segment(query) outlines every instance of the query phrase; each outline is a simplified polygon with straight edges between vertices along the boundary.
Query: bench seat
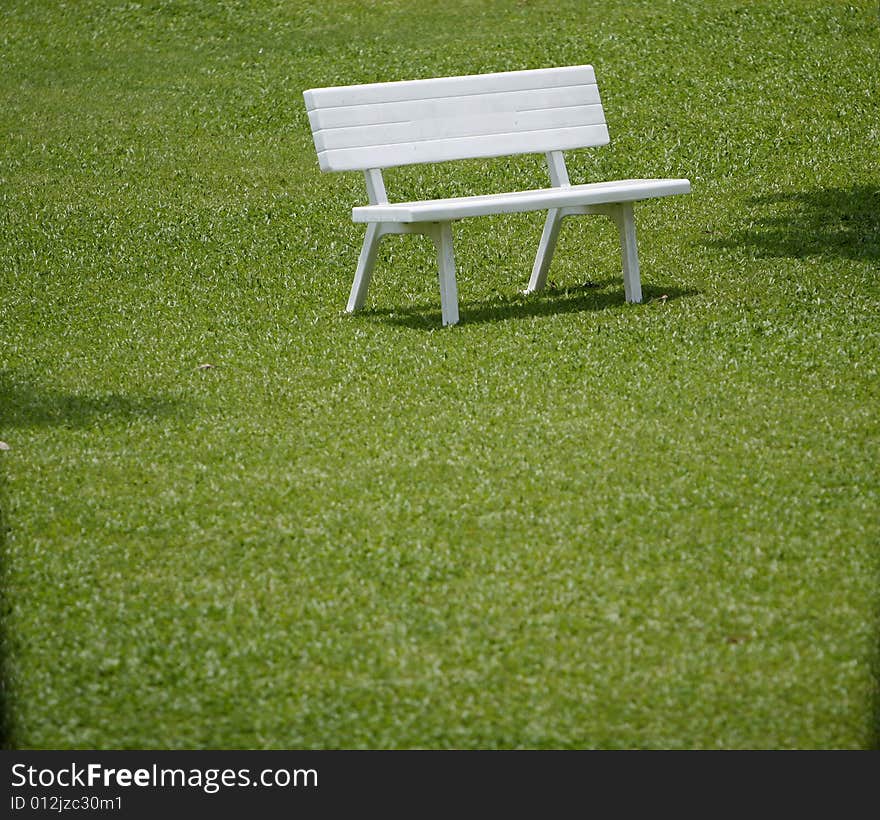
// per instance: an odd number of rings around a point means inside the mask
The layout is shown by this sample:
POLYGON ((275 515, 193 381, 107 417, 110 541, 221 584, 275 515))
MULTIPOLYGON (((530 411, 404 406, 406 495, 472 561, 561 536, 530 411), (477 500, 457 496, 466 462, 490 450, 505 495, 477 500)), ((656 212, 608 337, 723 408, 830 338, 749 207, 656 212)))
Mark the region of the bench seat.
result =
POLYGON ((576 206, 600 205, 634 201, 690 192, 690 182, 686 179, 629 179, 609 182, 604 182, 494 194, 469 196, 411 202, 397 202, 355 207, 352 211, 353 221, 358 223, 385 222, 414 223, 451 221, 467 217, 524 212, 576 206))

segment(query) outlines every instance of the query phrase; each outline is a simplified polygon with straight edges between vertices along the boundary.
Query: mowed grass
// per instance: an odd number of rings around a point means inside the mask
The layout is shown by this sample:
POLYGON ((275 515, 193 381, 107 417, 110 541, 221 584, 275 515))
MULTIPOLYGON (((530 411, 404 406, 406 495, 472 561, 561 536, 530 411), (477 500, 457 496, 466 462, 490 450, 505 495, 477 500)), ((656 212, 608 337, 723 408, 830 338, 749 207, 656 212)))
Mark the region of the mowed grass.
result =
MULTIPOLYGON (((863 748, 878 745, 879 542, 878 511, 878 268, 880 249, 876 3, 797 0, 758 2, 345 2, 8 2, 0 10, 0 425, 3 669, 6 745, 15 748, 863 748), (637 207, 645 303, 625 305, 614 228, 603 219, 566 222, 546 292, 522 296, 543 222, 540 214, 474 219, 455 225, 462 324, 442 329, 433 253, 426 239, 393 236, 384 243, 365 312, 343 314, 362 235, 349 210, 366 199, 361 174, 321 175, 300 93, 308 87, 585 63, 595 65, 613 143, 568 157, 573 181, 662 176, 690 177, 694 193, 637 207)), ((392 198, 408 199, 545 186, 541 156, 392 170, 385 178, 392 198)))

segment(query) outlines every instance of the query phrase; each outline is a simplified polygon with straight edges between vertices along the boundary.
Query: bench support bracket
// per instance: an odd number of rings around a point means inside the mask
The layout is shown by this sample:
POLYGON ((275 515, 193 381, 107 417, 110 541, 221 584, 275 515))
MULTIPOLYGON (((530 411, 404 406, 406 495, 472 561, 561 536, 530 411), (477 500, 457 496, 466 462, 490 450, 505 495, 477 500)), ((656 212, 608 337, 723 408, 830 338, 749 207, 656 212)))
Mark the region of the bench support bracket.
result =
POLYGON ((367 223, 367 229, 347 307, 347 312, 352 312, 363 307, 377 257, 379 243, 382 237, 388 234, 419 234, 429 236, 435 245, 437 254, 442 320, 444 326, 458 324, 459 318, 456 273, 451 222, 427 223, 390 223, 367 223))
POLYGON ((570 216, 597 214, 607 216, 617 225, 620 239, 625 296, 627 302, 637 303, 642 301, 642 297, 635 225, 632 202, 590 206, 580 206, 552 209, 548 211, 526 294, 538 291, 545 286, 548 272, 560 231, 562 220, 570 216))
MULTIPOLYGON (((451 222, 404 223, 400 222, 372 222, 367 224, 366 236, 359 256, 356 272, 347 306, 347 312, 352 312, 363 307, 375 264, 380 240, 385 234, 421 234, 431 237, 437 253, 442 320, 443 326, 456 324, 459 320, 456 275, 451 222)), ((368 197, 371 204, 387 204, 388 200, 381 169, 368 169, 364 171, 368 197)))

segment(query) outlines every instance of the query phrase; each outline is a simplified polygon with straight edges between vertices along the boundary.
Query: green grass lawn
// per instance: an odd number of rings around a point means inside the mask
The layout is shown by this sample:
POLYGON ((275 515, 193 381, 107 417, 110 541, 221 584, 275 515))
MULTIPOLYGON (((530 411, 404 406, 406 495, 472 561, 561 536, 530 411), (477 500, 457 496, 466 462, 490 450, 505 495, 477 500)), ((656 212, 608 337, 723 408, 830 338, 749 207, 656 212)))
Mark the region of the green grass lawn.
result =
MULTIPOLYGON (((867 748, 880 743, 878 673, 880 637, 880 379, 880 124, 876 65, 880 20, 874 0, 488 2, 155 0, 58 3, 6 0, 0 9, 0 433, 3 685, 6 745, 13 748, 867 748), (523 297, 544 217, 530 214, 468 220, 455 225, 462 324, 443 330, 432 247, 425 238, 393 237, 384 242, 364 313, 343 313, 362 236, 349 211, 366 200, 362 174, 320 174, 301 95, 309 87, 582 63, 594 64, 611 132, 611 146, 569 155, 573 182, 641 176, 689 177, 694 193, 637 206, 645 303, 625 304, 614 227, 605 219, 566 222, 545 293, 523 297)), ((546 186, 542 156, 390 170, 389 195, 399 200, 546 186)))

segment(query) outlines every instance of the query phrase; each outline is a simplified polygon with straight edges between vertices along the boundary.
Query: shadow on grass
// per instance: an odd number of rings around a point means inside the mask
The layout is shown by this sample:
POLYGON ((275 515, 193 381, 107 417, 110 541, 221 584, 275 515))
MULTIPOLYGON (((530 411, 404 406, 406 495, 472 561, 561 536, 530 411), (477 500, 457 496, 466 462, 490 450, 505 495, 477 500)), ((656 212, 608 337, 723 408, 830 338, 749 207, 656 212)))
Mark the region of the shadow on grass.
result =
MULTIPOLYGON (((868 748, 869 750, 880 751, 880 661, 875 658, 874 665, 874 671, 875 687, 873 701, 871 735, 868 748)), ((880 646, 878 646, 877 653, 880 657, 880 646)), ((877 643, 880 644, 880 638, 877 643)))
MULTIPOLYGON (((54 426, 79 429, 102 423, 114 423, 135 418, 159 418, 180 414, 180 402, 169 399, 149 397, 130 397, 118 394, 92 395, 48 391, 13 379, 9 373, 0 372, 0 439, 5 440, 15 449, 15 438, 11 431, 54 426)), ((11 607, 3 584, 0 590, 0 749, 15 749, 15 727, 12 719, 10 674, 10 638, 8 628, 8 617, 11 607)), ((8 558, 7 545, 10 523, 8 513, 8 494, 4 474, 0 471, 0 579, 6 575, 8 558)))
POLYGON ((749 228, 724 239, 709 239, 704 243, 711 247, 728 249, 751 246, 761 257, 800 257, 823 256, 862 260, 880 261, 880 184, 875 186, 861 185, 845 188, 830 188, 753 197, 749 201, 749 228))
POLYGON ((84 428, 102 421, 113 421, 137 418, 165 417, 179 412, 179 401, 157 397, 132 397, 116 394, 94 395, 49 391, 23 383, 14 381, 8 373, 0 372, 0 433, 4 433, 10 429, 30 429, 42 427, 61 426, 72 428, 84 428))
MULTIPOLYGON (((872 703, 872 716, 871 732, 868 749, 880 752, 880 603, 876 605, 875 617, 877 625, 876 642, 874 649, 874 655, 872 659, 872 666, 874 682, 874 687, 872 703)), ((880 590, 880 572, 878 572, 878 583, 876 588, 880 590)))
MULTIPOLYGON (((0 585, 0 647, 0 749, 7 750, 14 748, 10 698, 10 683, 8 657, 9 653, 9 637, 7 629, 7 614, 11 607, 6 594, 6 583, 0 585)), ((0 578, 5 578, 7 557, 6 549, 8 524, 6 511, 7 495, 5 480, 0 473, 0 578)))
MULTIPOLYGON (((460 302, 460 325, 476 324, 580 312, 595 312, 625 305, 625 300, 622 281, 616 279, 566 288, 548 286, 545 290, 532 294, 499 295, 489 300, 460 302)), ((436 329, 442 322, 438 295, 436 302, 389 309, 373 308, 362 311, 365 317, 381 322, 414 329, 436 329)), ((698 291, 652 285, 643 287, 643 305, 660 301, 668 301, 692 295, 698 291)))
MULTIPOLYGON (((727 249, 752 248, 759 256, 795 258, 823 257, 880 263, 880 183, 873 185, 862 185, 773 194, 749 199, 749 228, 738 232, 726 239, 706 239, 705 244, 711 247, 727 249)), ((876 637, 872 665, 874 688, 871 705, 869 749, 880 750, 880 608, 878 608, 876 637)), ((872 272, 876 276, 877 266, 872 266, 872 272)))

